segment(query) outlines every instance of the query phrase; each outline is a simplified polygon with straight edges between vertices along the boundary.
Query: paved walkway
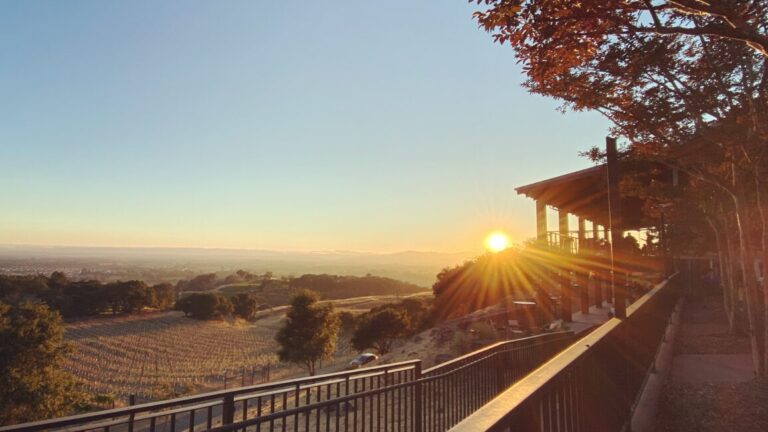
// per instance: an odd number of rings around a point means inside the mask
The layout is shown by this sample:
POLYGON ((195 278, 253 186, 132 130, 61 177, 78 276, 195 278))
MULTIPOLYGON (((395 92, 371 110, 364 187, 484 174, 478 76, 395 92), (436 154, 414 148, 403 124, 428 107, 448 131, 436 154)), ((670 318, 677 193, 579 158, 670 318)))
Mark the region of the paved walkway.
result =
POLYGON ((686 299, 682 312, 681 321, 674 344, 674 353, 669 379, 662 391, 656 425, 656 432, 717 432, 768 431, 768 384, 754 378, 749 341, 745 336, 734 337, 727 334, 727 324, 718 296, 713 296, 686 299))
POLYGON ((683 318, 677 339, 679 343, 673 358, 671 377, 671 382, 700 383, 735 383, 748 381, 754 378, 752 359, 748 345, 742 344, 738 345, 719 343, 721 339, 728 339, 728 327, 723 317, 716 315, 720 310, 719 305, 713 305, 710 300, 689 301, 683 311, 683 318))

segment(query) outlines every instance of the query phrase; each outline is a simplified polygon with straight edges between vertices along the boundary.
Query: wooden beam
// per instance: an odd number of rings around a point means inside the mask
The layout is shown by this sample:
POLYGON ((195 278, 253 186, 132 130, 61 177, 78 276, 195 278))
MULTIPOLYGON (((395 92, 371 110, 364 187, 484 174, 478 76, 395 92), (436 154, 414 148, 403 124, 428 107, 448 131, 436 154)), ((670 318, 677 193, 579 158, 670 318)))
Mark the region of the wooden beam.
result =
POLYGON ((626 297, 625 288, 622 283, 616 283, 617 269, 615 258, 618 253, 617 248, 623 235, 621 205, 619 189, 620 181, 620 177, 616 139, 612 137, 606 137, 606 155, 607 157, 609 208, 611 243, 611 284, 614 294, 614 306, 616 317, 622 319, 626 318, 626 305, 625 301, 626 297))

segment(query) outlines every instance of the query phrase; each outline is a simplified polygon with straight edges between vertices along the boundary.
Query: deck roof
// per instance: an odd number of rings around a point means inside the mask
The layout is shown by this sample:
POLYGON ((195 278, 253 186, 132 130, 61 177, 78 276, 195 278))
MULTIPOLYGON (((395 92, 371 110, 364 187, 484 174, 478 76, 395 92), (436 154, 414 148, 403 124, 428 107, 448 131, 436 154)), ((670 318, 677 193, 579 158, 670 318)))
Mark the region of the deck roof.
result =
MULTIPOLYGON (((517 193, 561 210, 564 210, 580 218, 584 218, 604 226, 609 226, 608 207, 607 169, 605 163, 584 169, 515 188, 517 193)), ((636 197, 622 196, 621 201, 622 224, 625 229, 636 229, 647 226, 643 212, 643 202, 636 197)))

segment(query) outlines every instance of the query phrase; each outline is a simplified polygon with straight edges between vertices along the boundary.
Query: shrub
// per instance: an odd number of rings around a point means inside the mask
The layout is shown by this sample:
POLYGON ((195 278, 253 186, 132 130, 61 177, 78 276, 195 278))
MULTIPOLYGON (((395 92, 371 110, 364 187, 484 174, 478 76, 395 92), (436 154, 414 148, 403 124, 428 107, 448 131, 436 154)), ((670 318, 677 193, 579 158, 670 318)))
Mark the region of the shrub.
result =
POLYGON ((407 316, 399 310, 391 307, 388 307, 383 309, 372 311, 361 316, 357 327, 351 341, 353 346, 357 349, 362 351, 367 348, 375 348, 381 355, 390 352, 393 341, 406 335, 410 325, 407 316))
POLYGON ((190 316, 195 319, 206 320, 223 317, 231 314, 233 307, 231 302, 226 298, 220 295, 211 293, 204 293, 202 294, 191 294, 180 299, 175 305, 175 309, 184 312, 186 316, 190 316))
POLYGON ((233 314, 244 319, 249 320, 254 316, 258 309, 259 305, 258 297, 251 293, 239 293, 231 298, 233 309, 233 314))

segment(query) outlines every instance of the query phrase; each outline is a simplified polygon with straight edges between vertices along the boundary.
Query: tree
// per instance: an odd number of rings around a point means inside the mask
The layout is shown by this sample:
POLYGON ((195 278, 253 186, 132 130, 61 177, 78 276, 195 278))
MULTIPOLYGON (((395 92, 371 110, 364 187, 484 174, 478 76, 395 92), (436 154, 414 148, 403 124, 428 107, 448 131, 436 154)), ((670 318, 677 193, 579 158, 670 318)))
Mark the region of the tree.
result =
POLYGON ((409 327, 409 323, 407 317, 401 312, 390 307, 365 315, 360 319, 356 330, 351 341, 353 346, 357 349, 361 351, 367 348, 374 348, 382 355, 390 352, 393 342, 399 338, 404 336, 409 327))
POLYGON ((62 367, 69 348, 64 342, 64 333, 59 314, 50 310, 46 305, 40 303, 25 302, 13 305, 0 302, 0 385, 0 423, 5 425, 67 415, 82 399, 73 379, 62 367))
POLYGON ((65 317, 78 316, 91 316, 99 314, 107 308, 107 299, 105 295, 104 286, 98 281, 79 281, 69 283, 63 287, 63 293, 55 299, 50 303, 57 307, 65 317))
POLYGON ((207 291, 215 288, 218 280, 216 273, 209 273, 200 275, 199 275, 187 281, 179 281, 176 288, 180 291, 207 291))
POLYGON ((335 351, 339 327, 339 320, 333 309, 332 305, 323 306, 318 304, 318 296, 311 291, 303 290, 293 297, 285 325, 277 332, 276 341, 282 346, 278 352, 280 360, 304 365, 310 375, 314 375, 316 371, 316 366, 318 362, 328 358, 335 351))
POLYGON ((247 320, 251 319, 255 314, 259 305, 258 297, 254 294, 250 293, 238 293, 230 299, 233 307, 233 314, 247 320))
MULTIPOLYGON (((731 1, 669 0, 644 0, 640 1, 608 0, 574 3, 568 0, 470 0, 470 3, 484 4, 490 7, 475 14, 483 26, 500 28, 495 37, 500 42, 522 38, 544 39, 548 42, 558 40, 562 43, 549 48, 555 48, 549 57, 555 61, 576 59, 591 55, 592 48, 607 37, 629 34, 668 35, 682 35, 715 38, 728 41, 733 40, 750 47, 763 56, 768 56, 768 37, 765 24, 768 13, 768 5, 759 0, 731 1), (554 33, 523 33, 518 26, 535 19, 539 24, 539 28, 556 29, 554 33)), ((539 49, 531 45, 529 49, 539 49)))
POLYGON ((220 295, 211 293, 196 293, 181 298, 176 303, 174 309, 184 312, 185 316, 189 316, 196 319, 203 320, 208 320, 223 317, 232 314, 232 303, 226 298, 220 295))
POLYGON ((346 333, 353 332, 357 325, 357 317, 352 312, 346 311, 342 311, 338 313, 338 317, 340 322, 340 328, 342 332, 346 333))
POLYGON ((126 313, 132 313, 141 310, 146 306, 150 306, 156 303, 155 292, 142 281, 133 280, 129 281, 119 281, 106 284, 103 288, 103 292, 104 298, 111 308, 113 314, 126 313))
POLYGON ((728 217, 712 219, 714 232, 729 227, 737 234, 733 239, 735 254, 728 254, 737 266, 744 289, 754 365, 758 376, 765 376, 768 369, 768 289, 759 292, 752 263, 762 248, 762 262, 768 262, 768 212, 765 193, 768 163, 768 71, 764 28, 768 20, 765 2, 752 1, 732 2, 667 1, 657 0, 631 2, 616 0, 574 3, 563 0, 490 0, 481 2, 490 7, 475 14, 479 22, 498 42, 511 44, 528 77, 525 85, 533 92, 563 101, 563 109, 599 111, 612 121, 614 134, 625 137, 629 141, 624 157, 657 162, 683 172, 699 187, 710 191, 689 195, 688 200, 712 196, 713 203, 689 203, 703 208, 702 217, 711 217, 713 208, 728 217))
POLYGON ((168 283, 161 283, 153 286, 155 302, 152 306, 153 306, 159 309, 167 309, 171 307, 174 303, 176 299, 176 289, 172 284, 168 283))

